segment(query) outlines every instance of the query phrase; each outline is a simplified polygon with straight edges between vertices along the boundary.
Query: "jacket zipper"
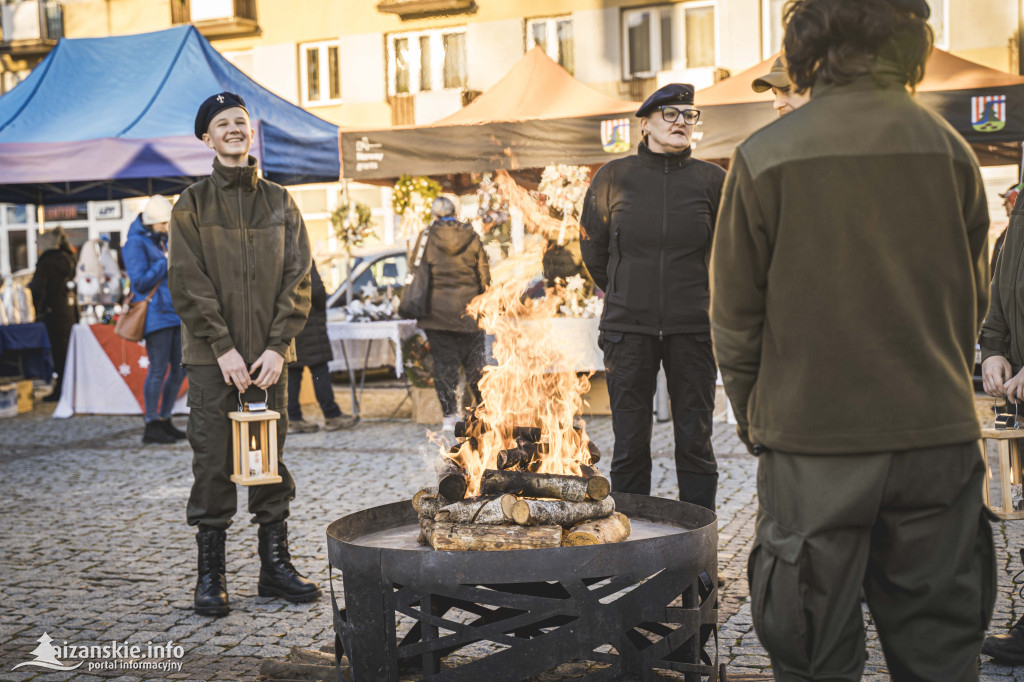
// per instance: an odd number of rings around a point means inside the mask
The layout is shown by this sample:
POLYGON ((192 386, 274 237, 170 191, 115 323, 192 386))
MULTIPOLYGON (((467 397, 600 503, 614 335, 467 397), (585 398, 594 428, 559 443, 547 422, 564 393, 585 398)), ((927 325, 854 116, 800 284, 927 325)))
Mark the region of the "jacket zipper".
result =
POLYGON ((245 333, 244 334, 243 354, 246 359, 249 357, 250 345, 250 322, 251 318, 250 307, 250 292, 249 287, 246 281, 249 277, 249 271, 248 260, 245 256, 246 248, 246 243, 248 235, 243 217, 242 205, 242 194, 240 183, 237 189, 238 203, 238 215, 240 232, 242 243, 243 288, 243 306, 245 333))
POLYGON ((662 240, 660 258, 660 271, 661 285, 659 288, 659 304, 658 337, 659 341, 663 341, 663 332, 662 327, 665 317, 665 286, 666 282, 665 271, 665 258, 667 227, 667 194, 669 166, 669 161, 667 158, 664 163, 663 184, 663 209, 662 232, 662 240))
POLYGON ((251 282, 256 280, 255 273, 255 264, 254 245, 254 241, 252 235, 249 235, 248 238, 249 254, 251 267, 250 278, 251 282))

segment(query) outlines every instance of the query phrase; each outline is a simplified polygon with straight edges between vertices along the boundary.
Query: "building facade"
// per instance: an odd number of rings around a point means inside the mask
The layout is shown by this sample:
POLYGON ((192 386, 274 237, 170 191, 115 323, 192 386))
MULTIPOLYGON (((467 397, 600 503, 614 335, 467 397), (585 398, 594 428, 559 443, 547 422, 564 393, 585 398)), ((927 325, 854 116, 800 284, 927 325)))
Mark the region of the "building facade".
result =
MULTIPOLYGON (((647 0, 62 0, 0 0, 0 94, 18 84, 62 36, 74 38, 140 33, 191 22, 238 68, 278 95, 343 128, 427 123, 452 113, 495 84, 527 50, 538 44, 579 80, 609 95, 639 101, 664 82, 683 81, 703 87, 765 59, 780 48, 785 0, 672 0, 655 4, 647 0)), ((993 68, 1017 72, 1018 0, 930 0, 938 46, 993 68)), ((328 217, 338 203, 338 184, 298 187, 294 193, 303 210, 320 258, 337 251, 328 217)), ((0 271, 34 266, 34 239, 22 240, 19 230, 34 230, 35 210, 12 209, 12 215, 0 209, 0 271), (25 249, 28 259, 13 256, 25 249)), ((351 186, 352 195, 372 206, 382 226, 392 224, 387 189, 351 186)), ((109 230, 90 208, 78 207, 91 238, 109 230)), ((392 231, 381 229, 380 239, 389 240, 392 231)), ((126 203, 122 214, 135 210, 126 203)))

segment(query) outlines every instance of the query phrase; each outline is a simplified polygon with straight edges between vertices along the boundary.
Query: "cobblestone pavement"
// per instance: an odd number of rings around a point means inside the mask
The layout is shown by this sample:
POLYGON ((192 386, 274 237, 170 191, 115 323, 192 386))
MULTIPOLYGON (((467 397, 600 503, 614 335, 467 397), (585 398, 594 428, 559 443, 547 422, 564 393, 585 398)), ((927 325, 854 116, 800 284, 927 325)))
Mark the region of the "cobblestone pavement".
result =
MULTIPOLYGON (((50 420, 51 407, 38 407, 34 412, 0 421, 0 529, 2 601, 0 612, 0 680, 141 679, 254 680, 264 659, 285 657, 292 648, 317 649, 334 641, 328 599, 299 606, 257 596, 256 533, 242 507, 228 534, 228 580, 233 610, 227 618, 207 619, 192 614, 191 599, 195 567, 194 533, 184 522, 185 504, 191 483, 189 446, 141 446, 141 418, 82 416, 66 420, 50 420), (12 668, 31 659, 44 630, 55 644, 96 645, 114 641, 137 645, 173 643, 182 647, 181 671, 90 671, 84 666, 72 673, 41 672, 36 668, 12 668)), ((431 478, 423 427, 404 421, 362 422, 354 430, 289 436, 285 455, 299 487, 290 522, 293 555, 298 568, 326 586, 328 581, 325 530, 330 521, 358 509, 408 498, 431 478)), ((770 675, 770 663, 752 628, 745 569, 754 527, 756 459, 745 455, 730 426, 718 423, 713 437, 720 464, 719 517, 719 566, 726 583, 721 593, 719 654, 732 674, 770 675)), ((1024 613, 1024 603, 1013 591, 1011 577, 1021 567, 1017 549, 1024 546, 1024 523, 995 524, 1000 589, 992 631, 1003 631, 1024 613)), ((654 430, 654 493, 675 496, 671 424, 657 424, 654 430)), ((888 680, 878 639, 869 623, 867 680, 888 680)), ((1024 668, 1000 668, 983 656, 982 680, 1024 680, 1024 668)), ((612 447, 610 418, 589 418, 587 431, 606 452, 612 447)))

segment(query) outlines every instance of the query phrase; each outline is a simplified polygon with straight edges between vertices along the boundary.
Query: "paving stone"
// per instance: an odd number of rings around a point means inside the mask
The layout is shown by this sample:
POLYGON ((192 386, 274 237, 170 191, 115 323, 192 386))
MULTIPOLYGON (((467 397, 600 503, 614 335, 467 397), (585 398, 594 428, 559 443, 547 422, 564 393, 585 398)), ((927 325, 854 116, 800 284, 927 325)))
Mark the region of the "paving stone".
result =
MULTIPOLYGON (((42 405, 32 412, 2 421, 0 512, 6 521, 0 529, 0 575, 4 576, 3 610, 0 621, 0 678, 25 681, 42 675, 10 670, 27 659, 44 631, 57 641, 86 645, 119 640, 142 646, 172 640, 186 650, 181 672, 127 674, 120 679, 254 680, 264 657, 285 658, 292 647, 315 649, 334 643, 329 596, 313 604, 295 605, 257 596, 257 541, 243 495, 227 540, 227 577, 233 612, 220 620, 196 616, 190 607, 195 567, 195 532, 182 521, 191 482, 191 451, 186 442, 168 446, 141 446, 141 421, 136 417, 81 416, 66 420, 50 420, 51 405, 42 405)), ((402 421, 364 421, 351 430, 289 437, 284 455, 299 487, 289 523, 292 555, 299 570, 327 587, 326 526, 338 517, 371 506, 405 499, 433 478, 429 463, 435 448, 426 444, 426 427, 402 421)), ((756 459, 746 454, 731 425, 716 423, 712 442, 719 461, 719 573, 729 580, 719 593, 719 657, 734 675, 770 673, 770 662, 752 627, 746 571, 756 512, 756 459)), ((1018 550, 1024 546, 1024 523, 1004 522, 993 525, 998 562, 998 599, 991 632, 1002 632, 1024 615, 1024 601, 1012 579, 1023 567, 1018 550)), ((671 423, 655 423, 652 435, 652 493, 669 499, 677 496, 671 423)), ((868 658, 864 680, 888 679, 877 633, 866 613, 868 658)), ((605 416, 587 419, 587 431, 606 454, 612 451, 611 420, 605 416)), ((1024 680, 1024 669, 999 666, 982 656, 982 680, 1024 680)), ((75 673, 45 674, 45 679, 114 679, 117 675, 75 673)), ((572 679, 580 672, 567 665, 543 679, 572 679)), ((335 590, 343 600, 341 579, 335 572, 335 590)))

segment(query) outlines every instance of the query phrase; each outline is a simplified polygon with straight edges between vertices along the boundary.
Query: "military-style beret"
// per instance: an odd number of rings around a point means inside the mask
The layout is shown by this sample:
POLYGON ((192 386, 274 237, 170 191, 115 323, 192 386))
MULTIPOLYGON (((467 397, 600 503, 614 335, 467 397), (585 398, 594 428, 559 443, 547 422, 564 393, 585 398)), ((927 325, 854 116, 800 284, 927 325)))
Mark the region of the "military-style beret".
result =
POLYGON ((204 133, 206 133, 210 122, 217 114, 224 110, 235 107, 239 107, 249 113, 241 96, 230 92, 222 92, 206 99, 199 107, 195 120, 195 136, 201 140, 204 133))
POLYGON ((689 84, 673 83, 664 86, 655 91, 641 106, 636 113, 636 117, 647 117, 657 108, 664 105, 685 104, 694 105, 694 87, 689 84))

